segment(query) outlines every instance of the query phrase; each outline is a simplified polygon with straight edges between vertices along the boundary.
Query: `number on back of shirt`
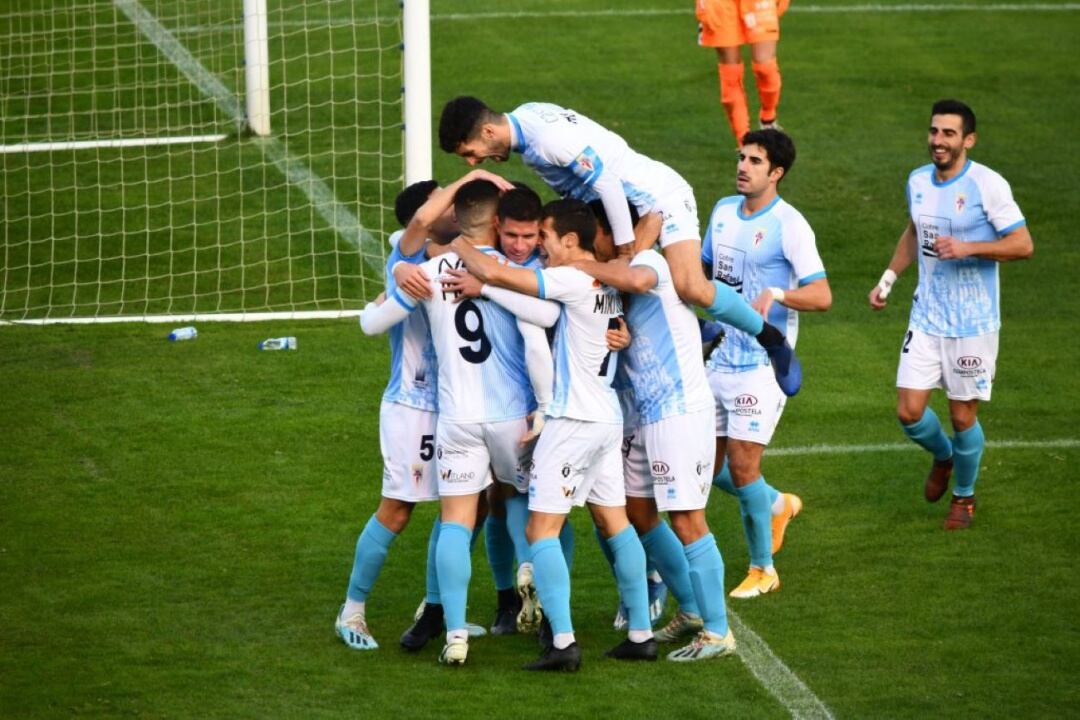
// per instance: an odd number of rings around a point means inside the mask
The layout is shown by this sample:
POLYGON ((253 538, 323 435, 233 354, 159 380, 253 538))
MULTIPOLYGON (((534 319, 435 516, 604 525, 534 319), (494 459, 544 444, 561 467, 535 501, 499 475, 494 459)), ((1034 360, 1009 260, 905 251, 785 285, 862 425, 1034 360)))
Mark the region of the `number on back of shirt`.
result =
POLYGON ((459 348, 459 352, 466 361, 476 364, 482 363, 490 356, 492 345, 485 332, 483 318, 479 308, 471 298, 460 303, 454 317, 455 326, 459 336, 469 344, 459 348))

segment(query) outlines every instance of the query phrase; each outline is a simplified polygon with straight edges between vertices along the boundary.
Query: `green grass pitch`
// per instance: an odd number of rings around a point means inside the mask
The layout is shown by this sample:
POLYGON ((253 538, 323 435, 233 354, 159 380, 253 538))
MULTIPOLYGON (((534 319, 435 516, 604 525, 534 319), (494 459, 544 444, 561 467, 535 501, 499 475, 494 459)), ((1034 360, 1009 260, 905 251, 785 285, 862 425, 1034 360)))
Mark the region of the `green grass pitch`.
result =
MULTIPOLYGON (((344 322, 201 324, 197 341, 169 344, 165 325, 0 329, 0 717, 714 718, 787 716, 787 708, 736 658, 701 664, 619 665, 601 657, 621 637, 610 628, 616 593, 584 515, 576 513, 577 544, 572 601, 585 663, 579 676, 539 677, 517 670, 538 651, 531 637, 476 640, 465 668, 438 667, 436 646, 410 656, 396 645, 423 593, 423 560, 434 507, 422 505, 395 544, 368 604, 368 621, 382 648, 372 653, 349 652, 333 635, 332 621, 344 594, 355 541, 379 495, 378 406, 387 373, 387 343, 344 322), (298 335, 297 352, 259 353, 258 339, 298 335)), ((975 526, 967 533, 941 532, 944 508, 920 497, 928 458, 917 449, 766 456, 764 470, 774 486, 801 494, 806 504, 776 562, 784 584, 780 593, 729 606, 836 717, 1055 717, 1075 713, 1080 655, 1080 586, 1073 563, 1080 539, 1072 515, 1077 464, 1080 307, 1075 291, 1078 170, 1075 43, 1079 11, 861 10, 862 2, 822 1, 849 12, 813 12, 797 0, 783 22, 781 121, 798 143, 799 159, 781 190, 814 226, 836 299, 828 315, 804 315, 799 347, 806 369, 805 389, 788 406, 773 447, 904 442, 893 415, 895 364, 914 284, 914 270, 900 280, 888 311, 872 315, 865 302, 905 222, 903 184, 910 169, 926 162, 925 130, 932 101, 951 95, 967 100, 979 114, 980 140, 972 155, 1008 178, 1036 241, 1035 257, 1001 267, 1004 323, 994 399, 980 414, 990 443, 1065 440, 1049 447, 993 445, 984 454, 975 526)), ((694 185, 701 215, 733 188, 733 146, 718 104, 714 56, 697 46, 690 0, 644 0, 604 5, 583 0, 433 1, 433 104, 469 92, 502 110, 531 99, 571 106, 622 133, 637 149, 673 165, 694 185), (613 7, 662 13, 583 15, 571 12, 613 7), (521 10, 525 17, 449 17, 521 10)), ((734 501, 717 492, 708 515, 726 559, 728 587, 741 580, 747 557, 734 501)), ((474 554, 469 618, 488 624, 495 596, 481 543, 474 554)), ((436 152, 436 175, 445 182, 464 171, 462 162, 436 152)), ((536 181, 516 160, 500 169, 514 179, 536 181)), ((309 212, 299 192, 290 194, 297 212, 309 212)))

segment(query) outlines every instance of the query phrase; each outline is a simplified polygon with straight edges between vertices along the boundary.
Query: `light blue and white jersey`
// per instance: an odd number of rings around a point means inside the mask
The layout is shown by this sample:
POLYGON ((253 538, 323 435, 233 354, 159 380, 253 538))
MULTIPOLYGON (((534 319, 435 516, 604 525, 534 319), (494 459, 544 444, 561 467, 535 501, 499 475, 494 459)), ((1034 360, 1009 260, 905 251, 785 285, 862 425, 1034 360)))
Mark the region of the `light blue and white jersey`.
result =
POLYGON ((628 376, 626 366, 626 355, 621 353, 615 375, 613 379, 612 386, 617 395, 623 419, 623 433, 624 437, 635 434, 640 426, 633 386, 628 376))
POLYGON ((646 250, 635 256, 629 266, 650 268, 657 276, 657 284, 646 293, 631 295, 626 318, 632 340, 624 355, 626 371, 632 384, 640 425, 650 424, 670 416, 680 415, 713 407, 713 397, 701 359, 701 337, 696 315, 677 295, 666 260, 656 250, 646 250))
MULTIPOLYGON (((512 131, 511 146, 559 196, 576 198, 588 202, 618 193, 633 204, 642 216, 651 210, 658 200, 676 193, 693 195, 688 183, 670 167, 634 151, 622 137, 575 111, 547 103, 526 103, 507 114, 512 131)), ((613 233, 618 245, 633 239, 633 230, 628 221, 609 210, 613 233)))
POLYGON ((998 174, 987 167, 969 160, 959 175, 943 183, 937 181, 932 163, 911 172, 907 186, 907 199, 917 238, 919 278, 910 317, 911 326, 928 334, 941 337, 968 337, 994 332, 1000 329, 1000 302, 998 262, 983 258, 971 257, 955 260, 939 260, 933 245, 939 236, 950 236, 965 242, 984 242, 996 240, 1026 223, 1007 182, 998 174))
MULTIPOLYGON (((438 412, 438 368, 427 316, 423 310, 413 313, 388 331, 391 355, 389 381, 382 397, 383 401, 434 412, 438 412)), ((396 243, 391 243, 393 247, 388 259, 385 271, 385 292, 388 299, 394 294, 397 287, 390 269, 401 260, 411 264, 419 264, 425 261, 425 253, 423 249, 411 257, 402 255, 396 243)))
MULTIPOLYGON (((443 291, 439 278, 449 269, 464 269, 464 264, 455 252, 449 252, 424 262, 421 266, 431 280, 432 296, 421 303, 428 316, 438 365, 438 404, 440 421, 455 423, 492 423, 523 417, 536 408, 536 404, 525 363, 524 344, 514 315, 496 303, 482 298, 468 299, 457 304, 455 294, 443 291)), ((387 299, 399 302, 410 310, 416 309, 416 304, 399 290, 387 299)), ((507 262, 501 254, 489 247, 476 248, 507 262)))
MULTIPOLYGON (((702 247, 702 260, 711 270, 711 277, 735 289, 750 303, 766 288, 775 287, 785 290, 803 286, 826 276, 811 227, 798 211, 778 196, 768 205, 750 216, 743 213, 743 197, 737 195, 721 199, 713 208, 702 247)), ((709 367, 721 372, 738 372, 769 364, 767 354, 754 337, 725 323, 726 337, 706 362, 709 367)), ((774 302, 768 314, 768 322, 779 328, 794 348, 798 334, 798 312, 774 302)))
POLYGON ((622 417, 617 396, 612 386, 619 353, 607 350, 606 334, 612 321, 623 313, 620 294, 579 270, 569 266, 536 270, 540 298, 562 302, 560 317, 556 327, 553 351, 555 367, 553 399, 545 414, 549 417, 564 417, 584 421, 622 425, 622 417))
POLYGON ((535 270, 545 267, 544 258, 539 249, 540 248, 535 248, 531 254, 519 266, 526 269, 535 270))

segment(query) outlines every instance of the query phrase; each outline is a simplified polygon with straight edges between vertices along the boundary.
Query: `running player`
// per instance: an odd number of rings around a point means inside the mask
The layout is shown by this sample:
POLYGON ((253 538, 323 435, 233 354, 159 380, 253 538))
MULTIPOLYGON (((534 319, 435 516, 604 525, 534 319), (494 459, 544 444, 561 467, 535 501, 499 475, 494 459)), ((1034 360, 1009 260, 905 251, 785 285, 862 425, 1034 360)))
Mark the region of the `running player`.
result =
MULTIPOLYGON (((736 180, 737 194, 717 201, 709 220, 702 260, 712 276, 753 300, 752 307, 782 329, 792 344, 798 337, 798 311, 826 311, 831 305, 831 292, 811 228, 802 215, 778 195, 778 186, 795 162, 795 146, 783 131, 767 129, 746 133, 740 152, 736 180)), ((769 359, 753 339, 735 327, 724 327, 726 337, 707 361, 708 377, 716 399, 716 485, 738 499, 750 553, 750 568, 746 579, 729 594, 735 598, 751 598, 780 588, 772 556, 781 547, 785 525, 801 508, 801 501, 794 495, 780 493, 767 484, 761 473, 761 457, 775 430, 787 399, 768 368, 769 359), (773 531, 775 513, 777 530, 773 531)))
POLYGON ((976 118, 970 107, 956 100, 941 100, 932 107, 928 141, 931 162, 910 173, 907 188, 910 218, 884 275, 868 296, 872 309, 883 310, 891 286, 913 261, 918 260, 918 283, 897 371, 897 415, 906 435, 934 455, 934 462, 925 483, 924 496, 933 503, 944 495, 954 470, 956 478, 945 530, 969 528, 975 509, 974 489, 985 441, 977 415, 979 401, 990 401, 995 370, 1000 326, 999 263, 1031 257, 1034 251, 1032 237, 1007 181, 994 171, 967 158, 976 141, 976 118), (945 388, 954 435, 950 441, 928 401, 934 388, 945 388))
POLYGON ((708 281, 699 267, 701 246, 696 203, 691 186, 674 170, 631 149, 624 139, 578 112, 547 103, 527 103, 508 113, 496 113, 477 98, 462 96, 449 101, 443 108, 439 129, 440 146, 445 152, 458 154, 473 166, 490 159, 499 163, 508 159, 513 150, 560 195, 587 201, 601 199, 618 246, 630 249, 635 238, 626 203, 631 202, 641 215, 656 211, 663 219, 660 242, 672 272, 676 290, 683 301, 706 309, 709 314, 755 336, 773 360, 772 367, 783 390, 791 396, 797 392, 802 372, 790 346, 785 343, 781 333, 750 308, 747 302, 726 284, 708 281))

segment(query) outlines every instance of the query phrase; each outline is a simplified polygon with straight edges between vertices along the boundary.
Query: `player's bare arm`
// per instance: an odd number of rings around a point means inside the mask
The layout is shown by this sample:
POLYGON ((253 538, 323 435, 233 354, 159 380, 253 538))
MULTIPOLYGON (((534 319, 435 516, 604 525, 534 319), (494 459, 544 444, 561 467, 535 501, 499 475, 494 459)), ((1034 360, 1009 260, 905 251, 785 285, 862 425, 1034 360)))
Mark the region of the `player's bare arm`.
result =
POLYGON ((875 310, 880 310, 886 307, 887 303, 886 299, 892 289, 892 285, 901 274, 915 261, 917 249, 916 242, 916 233, 913 221, 909 220, 906 227, 899 239, 893 256, 886 271, 879 282, 871 291, 868 297, 871 308, 875 310))
POLYGON ((514 188, 512 183, 493 173, 479 168, 467 173, 456 181, 443 188, 439 188, 432 192, 427 201, 417 211, 407 226, 399 242, 399 246, 403 255, 412 255, 420 251, 431 233, 431 229, 439 219, 452 206, 455 195, 461 186, 474 180, 487 180, 493 183, 502 191, 514 188))
POLYGON ((826 278, 821 278, 796 289, 765 288, 751 304, 764 318, 775 301, 791 309, 801 311, 824 312, 831 308, 832 300, 831 289, 826 278))
POLYGON ((1026 259, 1030 258, 1034 251, 1033 243, 1028 227, 1024 225, 1011 231, 996 241, 969 243, 950 236, 939 236, 935 243, 935 250, 940 260, 953 260, 968 257, 976 257, 1001 262, 1026 259))
POLYGON ((511 267, 500 262, 495 258, 476 249, 465 240, 458 238, 452 242, 451 247, 459 256, 471 274, 482 282, 505 288, 536 297, 539 297, 539 285, 535 272, 521 268, 511 267))
POLYGON ((604 284, 623 292, 634 293, 644 293, 656 286, 658 281, 657 275, 653 269, 646 267, 630 267, 626 258, 620 258, 604 264, 594 260, 579 260, 573 263, 574 267, 584 272, 604 284))

